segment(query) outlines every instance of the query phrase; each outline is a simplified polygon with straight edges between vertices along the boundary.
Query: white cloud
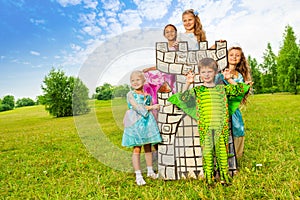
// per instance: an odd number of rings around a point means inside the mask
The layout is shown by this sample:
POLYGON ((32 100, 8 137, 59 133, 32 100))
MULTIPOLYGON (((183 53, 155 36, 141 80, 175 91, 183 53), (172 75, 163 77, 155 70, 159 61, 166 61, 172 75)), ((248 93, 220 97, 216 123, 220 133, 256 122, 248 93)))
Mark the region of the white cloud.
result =
POLYGON ((119 11, 124 5, 124 4, 117 0, 101 0, 102 4, 102 8, 106 10, 109 10, 113 12, 119 11))
POLYGON ((141 49, 141 50, 129 52, 124 52, 124 54, 112 61, 109 66, 106 66, 106 68, 103 72, 99 78, 97 86, 98 85, 102 85, 105 83, 110 83, 113 85, 123 84, 125 83, 129 84, 129 78, 128 76, 130 72, 137 68, 142 69, 151 66, 155 65, 155 58, 153 52, 153 50, 145 49, 141 49))
POLYGON ((117 12, 115 12, 111 10, 106 10, 105 13, 106 17, 111 18, 113 18, 117 16, 117 12))
POLYGON ((45 24, 45 20, 39 19, 39 20, 31 18, 30 17, 30 22, 34 24, 35 25, 45 24))
POLYGON ((98 4, 98 2, 93 0, 85 0, 83 1, 85 5, 85 6, 83 7, 88 8, 96 9, 98 4))
POLYGON ((30 51, 30 54, 37 56, 40 56, 40 53, 35 51, 30 51))
POLYGON ((233 8, 224 18, 220 20, 218 24, 205 24, 204 27, 207 32, 207 36, 210 41, 221 39, 226 39, 228 43, 237 42, 241 44, 246 55, 250 55, 255 58, 260 62, 262 62, 262 57, 269 41, 275 54, 277 54, 279 49, 280 44, 283 40, 284 27, 288 24, 292 25, 296 34, 298 33, 298 39, 299 37, 299 28, 300 20, 296 13, 298 12, 295 8, 300 6, 300 2, 295 0, 284 1, 284 2, 276 0, 266 2, 257 0, 252 1, 244 0, 239 4, 239 9, 233 8))
POLYGON ((170 0, 163 0, 165 1, 159 0, 134 0, 134 3, 137 5, 138 9, 139 12, 141 16, 148 20, 154 20, 163 18, 167 13, 168 11, 168 9, 172 1, 170 0))
POLYGON ((109 23, 116 23, 117 21, 117 19, 112 17, 108 18, 105 20, 109 23))
POLYGON ((84 25, 93 25, 95 23, 96 17, 96 13, 94 12, 89 12, 91 13, 87 13, 83 14, 84 13, 79 14, 79 17, 78 21, 84 25))
POLYGON ((108 38, 121 34, 123 32, 122 29, 122 25, 115 20, 115 21, 109 24, 107 31, 108 33, 107 38, 108 38))
POLYGON ((86 14, 81 14, 79 20, 82 24, 82 30, 93 38, 86 42, 86 47, 73 46, 73 50, 76 50, 74 55, 70 54, 66 55, 66 63, 73 63, 82 64, 90 52, 91 54, 95 48, 105 40, 128 31, 145 27, 145 22, 152 27, 160 25, 162 30, 164 25, 170 23, 175 24, 180 32, 184 31, 181 19, 182 12, 187 9, 193 9, 198 11, 210 45, 212 45, 216 40, 223 39, 227 40, 229 44, 235 42, 240 43, 246 55, 250 55, 255 58, 260 62, 268 42, 270 42, 275 53, 277 53, 285 27, 288 23, 293 27, 296 34, 299 33, 300 18, 296 7, 300 7, 300 2, 296 0, 288 0, 284 2, 277 0, 262 2, 259 0, 223 0, 219 1, 207 0, 202 1, 182 0, 178 0, 177 4, 171 7, 171 0, 148 0, 144 1, 140 0, 133 0, 137 6, 137 10, 131 9, 122 9, 126 5, 118 0, 110 1, 102 0, 102 10, 98 12, 90 12, 86 14), (164 20, 164 16, 169 16, 169 19, 164 20))
POLYGON ((57 0, 57 1, 61 6, 65 7, 71 5, 72 6, 77 5, 81 3, 81 0, 57 0))
POLYGON ((118 14, 119 19, 122 25, 124 26, 123 29, 124 32, 129 31, 134 29, 138 29, 142 23, 143 22, 141 18, 136 10, 124 10, 122 13, 118 14))
POLYGON ((107 27, 108 24, 107 23, 105 18, 103 17, 101 17, 101 18, 97 20, 97 24, 101 26, 102 27, 107 27))
POLYGON ((82 32, 89 35, 90 36, 97 37, 101 34, 102 30, 100 26, 99 28, 99 23, 96 22, 98 22, 97 15, 95 12, 89 12, 91 13, 83 14, 84 13, 79 14, 79 18, 78 20, 81 24, 82 22, 82 32))
POLYGON ((280 44, 283 39, 284 28, 288 24, 292 26, 297 38, 299 41, 300 26, 300 17, 298 9, 300 6, 300 1, 292 0, 283 1, 279 0, 264 1, 258 0, 224 0, 218 1, 206 0, 202 1, 178 0, 178 3, 172 11, 171 15, 168 22, 175 24, 179 32, 183 32, 184 30, 181 20, 182 12, 187 9, 193 9, 198 11, 203 27, 206 32, 207 37, 211 46, 216 40, 225 39, 230 43, 237 42, 241 44, 246 55, 250 55, 255 58, 261 63, 263 54, 269 41, 275 54, 277 54, 280 44))
POLYGON ((83 27, 82 31, 83 29, 83 33, 84 32, 91 36, 96 37, 100 35, 102 31, 101 28, 100 28, 97 26, 92 25, 94 26, 89 26, 83 27))
POLYGON ((72 49, 77 52, 78 51, 82 50, 81 46, 75 44, 71 44, 71 49, 72 49))

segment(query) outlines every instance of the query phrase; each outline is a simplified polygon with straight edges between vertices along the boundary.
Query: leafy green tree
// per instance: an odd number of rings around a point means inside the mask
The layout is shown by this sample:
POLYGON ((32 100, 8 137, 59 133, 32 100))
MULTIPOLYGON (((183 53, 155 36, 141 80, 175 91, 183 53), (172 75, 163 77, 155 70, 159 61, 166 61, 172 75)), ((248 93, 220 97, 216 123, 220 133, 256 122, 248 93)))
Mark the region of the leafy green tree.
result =
POLYGON ((255 58, 251 58, 251 56, 249 55, 247 60, 249 65, 251 69, 252 81, 254 82, 252 88, 253 86, 254 93, 261 93, 262 88, 261 83, 261 72, 260 72, 258 63, 256 59, 255 58))
POLYGON ((31 106, 35 105, 35 104, 34 100, 33 100, 29 98, 20 98, 22 99, 18 99, 16 102, 16 107, 18 107, 31 106))
POLYGON ((44 95, 40 95, 36 97, 36 104, 39 105, 45 105, 45 96, 44 95))
POLYGON ((15 101, 14 96, 10 95, 6 95, 2 100, 0 107, 0 111, 5 111, 14 109, 15 105, 15 101))
POLYGON ((73 78, 74 83, 73 94, 73 115, 78 115, 87 113, 91 110, 90 109, 88 105, 88 96, 89 90, 79 78, 73 78))
POLYGON ((130 86, 128 84, 124 84, 124 85, 115 86, 113 89, 113 96, 116 97, 122 97, 122 98, 126 97, 126 96, 130 89, 130 86))
POLYGON ((291 26, 287 25, 285 29, 283 45, 281 47, 277 58, 278 72, 278 76, 277 82, 278 80, 278 85, 281 91, 288 91, 292 92, 296 94, 298 93, 297 88, 298 85, 299 87, 300 79, 300 67, 299 46, 296 42, 296 38, 293 30, 291 26))
POLYGON ((12 110, 12 108, 7 104, 1 104, 0 107, 0 112, 5 111, 12 110))
POLYGON ((113 87, 112 85, 108 83, 104 83, 103 86, 100 86, 96 87, 96 95, 98 100, 108 100, 113 98, 113 87))
POLYGON ((44 93, 43 98, 43 104, 45 105, 45 109, 52 115, 58 117, 62 117, 69 116, 86 113, 89 110, 86 106, 88 105, 80 101, 87 101, 88 97, 81 99, 77 97, 83 97, 86 93, 87 87, 76 87, 76 95, 74 95, 75 102, 74 105, 75 109, 73 114, 73 92, 75 84, 83 85, 79 80, 72 77, 67 77, 63 71, 59 70, 52 69, 49 74, 45 78, 43 82, 45 84, 41 86, 44 93), (81 91, 82 88, 85 91, 81 91))
POLYGON ((264 60, 261 66, 264 72, 265 72, 263 76, 262 77, 262 88, 273 93, 277 91, 277 70, 276 55, 273 53, 272 48, 270 43, 268 43, 266 51, 264 53, 263 58, 264 60))

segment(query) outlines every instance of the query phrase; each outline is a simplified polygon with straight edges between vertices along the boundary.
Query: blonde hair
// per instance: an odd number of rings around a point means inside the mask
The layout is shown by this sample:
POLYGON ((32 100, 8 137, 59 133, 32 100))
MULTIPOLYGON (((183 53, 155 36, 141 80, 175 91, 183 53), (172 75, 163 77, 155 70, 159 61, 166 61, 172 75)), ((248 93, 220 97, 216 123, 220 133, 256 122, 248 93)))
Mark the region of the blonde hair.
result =
POLYGON ((146 80, 143 72, 139 70, 135 70, 131 73, 130 78, 131 79, 133 75, 137 75, 141 77, 144 81, 146 80))
POLYGON ((197 13, 196 15, 193 9, 188 9, 190 10, 186 10, 182 13, 182 17, 187 14, 191 14, 193 15, 195 20, 194 29, 194 34, 196 37, 198 42, 207 41, 205 31, 203 29, 201 21, 197 13))

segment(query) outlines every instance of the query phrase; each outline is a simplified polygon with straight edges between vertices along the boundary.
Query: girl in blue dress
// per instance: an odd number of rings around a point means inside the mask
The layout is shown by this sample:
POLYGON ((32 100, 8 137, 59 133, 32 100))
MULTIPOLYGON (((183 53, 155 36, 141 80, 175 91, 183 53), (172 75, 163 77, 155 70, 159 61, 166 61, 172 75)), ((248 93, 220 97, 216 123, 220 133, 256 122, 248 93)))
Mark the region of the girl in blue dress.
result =
MULTIPOLYGON (((239 82, 246 83, 252 85, 250 69, 248 65, 247 61, 242 50, 242 49, 239 44, 234 44, 229 48, 228 53, 228 67, 230 71, 232 79, 236 82, 239 83, 239 82)), ((232 115, 232 129, 234 140, 234 144, 237 158, 241 158, 243 154, 244 148, 245 132, 244 127, 244 123, 240 109, 237 109, 232 115)), ((245 96, 242 102, 243 104, 244 102, 245 105, 247 96, 245 96)), ((230 84, 225 80, 224 79, 225 84, 230 84)))
POLYGON ((127 93, 127 101, 129 110, 127 110, 124 119, 124 131, 122 141, 122 145, 128 147, 133 147, 132 161, 136 176, 136 181, 137 185, 145 185, 146 183, 143 178, 140 167, 140 155, 142 146, 144 147, 146 163, 147 167, 147 177, 156 178, 159 176, 154 173, 152 165, 152 156, 151 145, 159 143, 162 141, 156 121, 151 111, 152 110, 159 110, 159 104, 152 105, 152 97, 148 94, 144 92, 143 88, 145 81, 144 75, 142 71, 134 71, 131 73, 130 80, 131 86, 133 90, 127 93))

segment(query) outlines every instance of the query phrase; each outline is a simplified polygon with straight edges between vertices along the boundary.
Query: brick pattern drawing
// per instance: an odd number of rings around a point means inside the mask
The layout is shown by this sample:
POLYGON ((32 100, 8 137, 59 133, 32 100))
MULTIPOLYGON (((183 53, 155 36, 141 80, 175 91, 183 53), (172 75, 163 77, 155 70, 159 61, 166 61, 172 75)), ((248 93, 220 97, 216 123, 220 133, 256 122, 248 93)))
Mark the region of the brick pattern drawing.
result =
MULTIPOLYGON (((166 180, 175 180, 189 178, 193 178, 198 179, 203 175, 202 158, 199 135, 197 128, 197 121, 184 113, 174 105, 168 102, 167 100, 172 94, 172 90, 166 81, 160 88, 157 95, 161 108, 158 114, 158 125, 163 140, 158 149, 158 171, 161 177, 166 180)), ((167 42, 158 42, 156 45, 156 63, 157 69, 163 72, 176 75, 176 91, 180 92, 184 86, 185 82, 185 75, 189 70, 193 70, 197 74, 198 74, 197 62, 203 58, 208 57, 215 59, 218 64, 220 70, 225 68, 227 65, 227 42, 215 42, 216 49, 209 49, 207 42, 199 42, 199 50, 188 50, 188 46, 187 42, 179 42, 178 51, 169 51, 167 42)), ((229 167, 231 174, 237 169, 236 159, 234 156, 229 159, 229 167)), ((233 140, 231 136, 229 139, 230 152, 228 153, 234 154, 233 140)), ((194 84, 191 87, 201 84, 200 75, 196 75, 194 84)))

